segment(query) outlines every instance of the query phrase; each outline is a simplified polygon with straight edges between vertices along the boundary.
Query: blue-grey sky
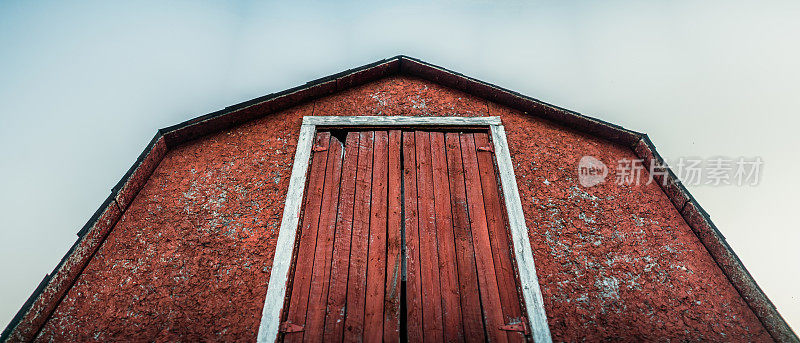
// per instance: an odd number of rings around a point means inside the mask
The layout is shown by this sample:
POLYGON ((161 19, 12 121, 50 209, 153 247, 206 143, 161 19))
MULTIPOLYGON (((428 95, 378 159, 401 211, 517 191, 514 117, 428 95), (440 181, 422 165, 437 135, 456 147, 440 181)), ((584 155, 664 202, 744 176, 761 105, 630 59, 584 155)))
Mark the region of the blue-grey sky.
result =
POLYGON ((796 212, 800 206, 798 115, 800 93, 800 2, 741 1, 553 2, 380 3, 376 4, 297 2, 282 5, 256 2, 162 1, 129 3, 46 1, 29 2, 5 0, 0 5, 0 327, 4 327, 47 272, 51 271, 75 240, 75 235, 140 153, 156 130, 239 102, 396 54, 409 55, 649 135, 665 157, 760 156, 765 161, 758 187, 690 186, 690 190, 707 210, 754 277, 792 326, 800 329, 800 248, 800 226, 796 212))

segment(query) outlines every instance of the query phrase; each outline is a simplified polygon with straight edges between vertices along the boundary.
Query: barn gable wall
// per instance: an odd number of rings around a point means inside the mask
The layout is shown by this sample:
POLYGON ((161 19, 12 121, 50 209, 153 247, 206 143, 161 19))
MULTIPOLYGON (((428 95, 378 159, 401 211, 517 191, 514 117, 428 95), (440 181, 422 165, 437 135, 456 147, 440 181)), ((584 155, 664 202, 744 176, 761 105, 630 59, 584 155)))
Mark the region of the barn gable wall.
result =
POLYGON ((620 186, 612 181, 587 189, 577 185, 577 161, 584 155, 593 155, 613 169, 619 159, 637 159, 632 150, 430 82, 404 76, 393 76, 300 105, 181 145, 170 149, 40 332, 39 340, 106 340, 121 336, 140 339, 210 337, 253 340, 256 334, 300 124, 304 115, 500 116, 505 126, 552 334, 555 340, 597 339, 616 337, 642 338, 685 337, 726 340, 732 336, 752 340, 769 340, 768 334, 658 185, 620 186))

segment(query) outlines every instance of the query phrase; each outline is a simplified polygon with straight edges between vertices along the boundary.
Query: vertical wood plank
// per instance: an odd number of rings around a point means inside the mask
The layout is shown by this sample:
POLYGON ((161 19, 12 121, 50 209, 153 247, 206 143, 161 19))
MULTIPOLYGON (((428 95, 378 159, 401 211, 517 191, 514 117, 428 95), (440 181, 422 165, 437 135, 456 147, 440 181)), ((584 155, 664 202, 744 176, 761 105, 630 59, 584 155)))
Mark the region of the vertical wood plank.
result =
POLYGON ((402 264, 401 247, 401 219, 401 175, 402 171, 401 160, 401 130, 390 130, 388 136, 388 189, 387 246, 386 266, 387 270, 386 281, 384 317, 384 333, 383 342, 399 342, 400 325, 399 320, 402 264))
POLYGON ((337 216, 331 267, 331 272, 323 341, 330 342, 340 342, 343 336, 344 320, 350 257, 350 245, 354 211, 355 195, 355 188, 358 158, 359 136, 358 132, 349 132, 346 137, 344 159, 342 170, 340 198, 337 216))
POLYGON ((406 306, 407 318, 407 337, 409 342, 423 342, 422 298, 421 289, 419 243, 417 196, 417 187, 415 139, 414 132, 403 131, 402 135, 403 145, 403 172, 405 212, 406 258, 406 294, 407 302, 406 306))
POLYGON ((481 303, 471 230, 469 219, 468 205, 464 179, 463 163, 459 135, 458 133, 446 133, 446 155, 451 196, 451 209, 452 213, 457 267, 459 283, 459 292, 465 340, 469 342, 485 342, 481 303))
MULTIPOLYGON (((490 150, 483 149, 476 151, 484 201, 486 218, 499 293, 505 324, 516 323, 523 321, 522 315, 521 300, 517 290, 517 282, 513 265, 513 254, 509 239, 504 213, 499 194, 498 179, 494 167, 492 150, 487 133, 483 132, 474 133, 476 147, 486 147, 490 150)), ((522 332, 514 332, 508 331, 507 335, 510 341, 519 342, 526 340, 522 332)))
POLYGON ((444 342, 464 341, 461 313, 458 273, 456 260, 455 241, 453 230, 449 180, 446 152, 445 136, 443 132, 431 132, 432 187, 434 194, 436 236, 438 245, 440 280, 444 337, 444 342))
POLYGON ((435 210, 432 175, 431 154, 430 133, 425 131, 415 131, 416 151, 419 229, 420 268, 421 276, 423 322, 424 340, 435 342, 443 341, 441 294, 439 275, 438 246, 437 242, 435 210))
POLYGON ((365 318, 364 323, 364 342, 377 342, 383 339, 384 302, 384 293, 386 286, 386 266, 387 214, 388 186, 387 182, 388 162, 388 131, 375 131, 374 136, 374 153, 372 175, 372 188, 369 230, 369 236, 366 287, 365 318))
POLYGON ((336 220, 339 198, 343 157, 343 144, 336 138, 332 136, 329 143, 327 164, 316 247, 312 273, 305 327, 303 333, 303 340, 309 342, 318 342, 322 340, 330 279, 332 253, 335 236, 336 220))
POLYGON ((371 197, 372 172, 374 131, 360 132, 358 164, 356 182, 354 211, 351 246, 350 263, 348 280, 344 338, 344 342, 358 342, 363 340, 364 319, 366 294, 366 276, 369 234, 371 197))
MULTIPOLYGON (((314 259, 324 184, 328 150, 323 150, 313 154, 310 175, 309 173, 308 190, 306 197, 303 219, 298 246, 293 283, 287 316, 287 321, 301 326, 305 324, 314 259)), ((325 147, 329 144, 330 136, 329 132, 321 132, 316 135, 315 146, 320 147, 325 147)), ((302 332, 287 334, 284 339, 288 342, 297 342, 302 341, 302 332)))
POLYGON ((460 137, 461 143, 465 182, 473 240, 475 247, 475 256, 481 297, 487 334, 492 342, 507 342, 507 334, 498 328, 504 324, 501 305, 488 230, 475 145, 473 134, 464 132, 460 137))

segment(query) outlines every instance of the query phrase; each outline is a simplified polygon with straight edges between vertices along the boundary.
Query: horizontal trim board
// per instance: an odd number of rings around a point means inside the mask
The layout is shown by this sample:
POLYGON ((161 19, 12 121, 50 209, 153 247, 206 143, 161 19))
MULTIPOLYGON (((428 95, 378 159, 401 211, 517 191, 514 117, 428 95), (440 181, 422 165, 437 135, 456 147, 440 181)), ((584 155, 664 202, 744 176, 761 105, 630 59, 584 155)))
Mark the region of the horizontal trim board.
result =
POLYGON ((424 126, 428 125, 447 126, 480 126, 501 125, 500 117, 495 116, 487 117, 423 117, 401 116, 306 116, 303 120, 303 125, 332 126, 424 126))

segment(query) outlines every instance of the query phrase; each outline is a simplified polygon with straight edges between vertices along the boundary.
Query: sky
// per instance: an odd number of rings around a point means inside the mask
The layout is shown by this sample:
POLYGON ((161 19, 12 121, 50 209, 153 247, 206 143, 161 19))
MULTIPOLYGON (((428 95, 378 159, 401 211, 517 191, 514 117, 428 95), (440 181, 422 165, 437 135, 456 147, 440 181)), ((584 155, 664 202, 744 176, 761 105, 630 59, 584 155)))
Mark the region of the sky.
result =
POLYGON ((690 191, 707 211, 761 287, 796 331, 800 329, 800 223, 796 212, 800 206, 798 115, 800 98, 800 2, 742 1, 620 1, 448 2, 358 3, 294 2, 283 4, 246 2, 164 1, 127 3, 47 1, 0 1, 0 327, 4 328, 44 276, 52 270, 75 241, 75 236, 155 134, 156 130, 246 100, 302 84, 314 79, 402 53, 635 131, 646 132, 666 159, 759 157, 764 161, 758 186, 689 186, 690 191))

